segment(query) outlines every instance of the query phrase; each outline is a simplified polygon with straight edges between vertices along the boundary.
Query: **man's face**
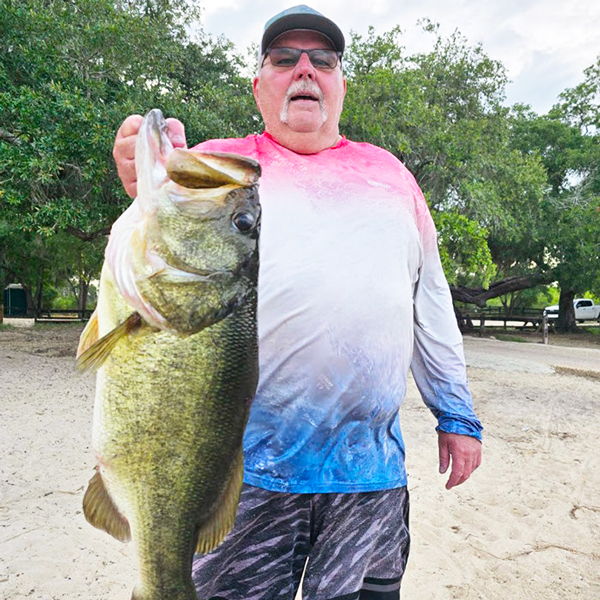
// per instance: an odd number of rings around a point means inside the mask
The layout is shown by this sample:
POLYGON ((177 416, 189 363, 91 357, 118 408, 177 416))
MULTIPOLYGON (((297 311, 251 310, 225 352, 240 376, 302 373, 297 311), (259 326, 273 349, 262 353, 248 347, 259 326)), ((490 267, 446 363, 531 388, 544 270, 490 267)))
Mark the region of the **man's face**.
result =
MULTIPOLYGON (((254 81, 253 88, 256 101, 264 120, 267 131, 286 146, 286 136, 297 134, 307 134, 316 138, 321 138, 324 144, 333 145, 338 138, 338 125, 346 89, 346 83, 343 77, 340 64, 331 70, 319 69, 312 65, 307 54, 302 53, 297 64, 291 67, 279 67, 272 64, 269 55, 265 60, 259 75, 254 81)), ((285 33, 274 41, 271 47, 282 47, 304 49, 331 49, 331 43, 324 36, 312 31, 295 30, 285 33)))

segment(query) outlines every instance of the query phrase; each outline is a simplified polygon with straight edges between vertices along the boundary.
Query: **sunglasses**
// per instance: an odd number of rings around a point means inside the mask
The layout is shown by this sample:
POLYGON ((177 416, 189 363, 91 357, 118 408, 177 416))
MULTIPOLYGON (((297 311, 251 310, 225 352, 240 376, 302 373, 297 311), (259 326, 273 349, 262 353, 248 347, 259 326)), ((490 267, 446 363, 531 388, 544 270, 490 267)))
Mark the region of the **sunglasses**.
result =
POLYGON ((269 56, 272 66, 282 68, 290 68, 296 65, 299 61, 302 53, 306 53, 312 65, 319 70, 333 70, 341 60, 342 53, 334 50, 326 49, 305 49, 281 47, 267 48, 261 66, 263 66, 267 56, 269 56))

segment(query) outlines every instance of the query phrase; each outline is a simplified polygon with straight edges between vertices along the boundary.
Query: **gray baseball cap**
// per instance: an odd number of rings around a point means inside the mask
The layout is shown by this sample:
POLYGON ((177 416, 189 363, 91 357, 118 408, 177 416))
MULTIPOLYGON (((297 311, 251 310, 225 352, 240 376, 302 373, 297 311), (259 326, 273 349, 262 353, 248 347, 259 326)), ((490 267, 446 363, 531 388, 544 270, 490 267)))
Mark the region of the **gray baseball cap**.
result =
POLYGON ((322 34, 330 39, 335 49, 343 54, 345 46, 345 41, 341 30, 334 22, 315 10, 305 5, 298 5, 283 11, 274 16, 266 23, 260 46, 260 55, 263 55, 272 42, 280 35, 288 31, 298 29, 315 31, 322 34))

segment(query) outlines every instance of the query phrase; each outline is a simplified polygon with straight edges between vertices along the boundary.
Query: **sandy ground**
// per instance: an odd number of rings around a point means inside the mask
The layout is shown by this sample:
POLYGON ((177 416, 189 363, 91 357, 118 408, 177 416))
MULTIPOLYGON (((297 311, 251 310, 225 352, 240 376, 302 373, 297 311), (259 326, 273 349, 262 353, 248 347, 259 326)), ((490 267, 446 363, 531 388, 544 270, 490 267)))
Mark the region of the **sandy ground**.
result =
MULTIPOLYGON (((583 348, 466 338, 465 344, 470 380, 477 410, 485 426, 485 462, 468 483, 451 491, 444 490, 445 477, 438 474, 434 419, 424 407, 412 382, 401 416, 407 445, 411 498, 412 553, 403 586, 403 598, 447 600, 597 600, 600 593, 600 346, 583 348)), ((80 326, 57 325, 40 328, 0 328, 0 598, 47 600, 129 600, 134 577, 131 549, 88 525, 81 512, 81 499, 93 467, 90 444, 94 378, 76 373, 73 358, 80 326)))

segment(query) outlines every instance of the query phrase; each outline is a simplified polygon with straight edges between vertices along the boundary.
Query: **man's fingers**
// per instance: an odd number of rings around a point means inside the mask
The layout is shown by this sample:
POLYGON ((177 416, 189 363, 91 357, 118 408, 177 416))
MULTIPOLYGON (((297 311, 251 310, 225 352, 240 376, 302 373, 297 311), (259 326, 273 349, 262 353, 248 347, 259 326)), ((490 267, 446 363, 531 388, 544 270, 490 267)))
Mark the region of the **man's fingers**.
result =
POLYGON ((449 489, 466 481, 475 469, 479 467, 481 463, 481 443, 476 438, 464 435, 453 434, 440 431, 438 436, 438 440, 440 464, 440 473, 445 473, 451 460, 452 467, 450 475, 445 487, 449 489))
POLYGON ((134 159, 130 160, 124 161, 119 164, 117 168, 119 176, 121 180, 126 192, 131 198, 135 198, 137 195, 137 176, 134 159))
POLYGON ((174 147, 186 147, 186 141, 185 128, 182 122, 174 118, 167 118, 166 120, 168 128, 168 134, 171 141, 174 147))
POLYGON ((117 172, 128 195, 133 198, 137 193, 137 180, 135 166, 135 150, 137 135, 144 118, 140 115, 131 115, 124 120, 118 131, 115 140, 113 148, 113 155, 117 168, 117 172))
MULTIPOLYGON (((135 165, 135 152, 137 136, 144 118, 140 115, 130 115, 123 122, 117 133, 113 149, 113 155, 117 168, 117 172, 128 195, 133 198, 137 195, 137 177, 135 165)), ((172 118, 167 119, 168 134, 174 147, 186 147, 185 127, 179 120, 172 118)))
POLYGON ((113 149, 113 156, 118 166, 126 161, 134 160, 137 135, 141 126, 143 119, 140 115, 131 115, 125 119, 117 133, 113 149))
POLYGON ((440 441, 439 448, 439 471, 442 475, 447 471, 450 461, 450 454, 448 446, 440 441))
POLYGON ((467 466, 464 461, 459 461, 454 457, 452 461, 452 468, 450 476, 445 486, 448 490, 455 486, 460 484, 467 480, 471 472, 471 471, 467 466))
POLYGON ((132 136, 136 136, 140 128, 144 118, 140 115, 135 114, 129 116, 124 120, 119 129, 117 133, 117 138, 122 137, 124 138, 132 136))

